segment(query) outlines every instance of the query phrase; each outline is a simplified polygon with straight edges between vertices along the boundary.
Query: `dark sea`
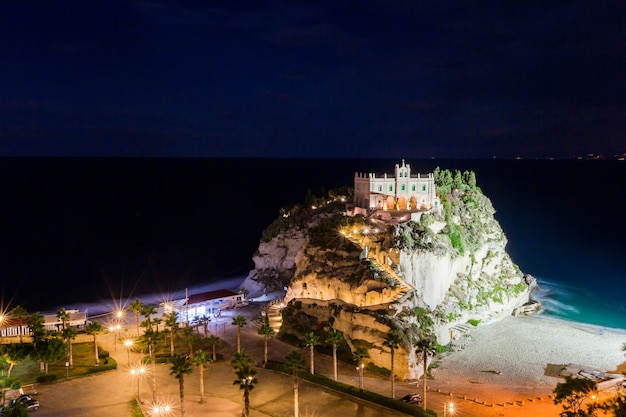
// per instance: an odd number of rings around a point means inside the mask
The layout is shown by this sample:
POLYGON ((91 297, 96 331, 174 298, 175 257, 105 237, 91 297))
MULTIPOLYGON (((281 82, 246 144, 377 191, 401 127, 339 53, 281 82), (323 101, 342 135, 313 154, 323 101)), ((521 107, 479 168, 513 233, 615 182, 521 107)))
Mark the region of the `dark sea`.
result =
MULTIPOLYGON (((4 311, 20 304, 30 311, 57 311, 60 307, 94 309, 94 305, 122 306, 136 297, 170 299, 195 289, 228 286, 234 289, 253 267, 252 256, 257 249, 262 231, 278 216, 281 206, 302 202, 308 188, 315 194, 338 185, 353 185, 354 172, 393 172, 394 165, 402 160, 364 159, 0 159, 0 289, 4 311)), ((521 270, 538 278, 541 289, 534 294, 544 305, 544 316, 613 328, 626 328, 626 200, 622 185, 626 177, 626 162, 574 160, 428 160, 407 160, 414 172, 429 173, 437 166, 453 170, 473 170, 484 193, 493 201, 497 218, 509 240, 507 250, 521 270)))

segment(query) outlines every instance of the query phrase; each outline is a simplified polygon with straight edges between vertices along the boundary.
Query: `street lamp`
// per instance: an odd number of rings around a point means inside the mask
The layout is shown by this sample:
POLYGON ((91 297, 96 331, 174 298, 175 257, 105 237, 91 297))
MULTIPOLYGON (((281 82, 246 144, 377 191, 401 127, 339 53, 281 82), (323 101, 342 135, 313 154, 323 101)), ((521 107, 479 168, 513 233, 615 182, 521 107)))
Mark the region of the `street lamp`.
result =
POLYGON ((119 324, 115 324, 117 325, 111 326, 109 327, 109 331, 114 334, 114 351, 116 351, 117 344, 117 340, 119 336, 119 330, 121 329, 121 325, 119 324))
POLYGON ((444 417, 446 417, 454 415, 454 404, 451 399, 449 401, 445 402, 444 403, 444 417))
POLYGON ((133 345, 133 340, 131 339, 125 339, 123 343, 127 350, 127 363, 129 367, 130 365, 130 351, 133 345))
POLYGON ((0 314, 0 342, 1 344, 2 336, 2 323, 4 319, 4 315, 2 314, 0 314))
POLYGON ((137 379, 137 392, 136 394, 139 401, 140 385, 140 380, 141 378, 144 374, 146 370, 145 366, 140 366, 136 368, 132 368, 130 371, 131 375, 137 379))
POLYGON ((150 413, 150 415, 155 416, 161 416, 165 415, 165 416, 169 415, 172 411, 172 407, 168 404, 154 404, 150 413))
POLYGON ((364 387, 363 384, 363 379, 364 365, 362 362, 360 365, 356 367, 356 369, 359 373, 359 387, 362 391, 364 387))

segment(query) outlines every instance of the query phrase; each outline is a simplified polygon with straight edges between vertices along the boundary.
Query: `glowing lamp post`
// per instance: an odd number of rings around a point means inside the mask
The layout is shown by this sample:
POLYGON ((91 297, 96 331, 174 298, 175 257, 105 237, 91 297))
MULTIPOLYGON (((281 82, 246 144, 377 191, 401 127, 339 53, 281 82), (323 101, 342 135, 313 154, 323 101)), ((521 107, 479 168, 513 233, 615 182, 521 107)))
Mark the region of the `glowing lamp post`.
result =
POLYGON ((4 317, 1 313, 0 315, 0 342, 1 344, 2 336, 2 324, 4 320, 4 317))
POLYGON ((170 414, 172 410, 171 406, 168 404, 161 405, 157 404, 155 404, 152 409, 150 414, 153 416, 166 416, 170 414))
POLYGON ((129 367, 130 365, 130 351, 133 345, 133 341, 130 339, 125 339, 123 343, 127 351, 127 363, 129 367))
POLYGON ((364 387, 363 381, 364 365, 362 362, 360 365, 356 367, 357 372, 358 370, 359 376, 359 387, 362 391, 364 387))
POLYGON ((119 330, 121 329, 121 325, 119 324, 112 326, 109 327, 109 331, 113 334, 114 334, 114 351, 116 351, 117 341, 117 340, 119 336, 119 330))
POLYGON ((131 375, 137 379, 137 390, 136 394, 138 399, 139 399, 140 387, 140 380, 143 375, 144 375, 145 371, 146 370, 144 366, 139 366, 141 367, 131 369, 130 371, 131 375))
POLYGON ((444 402, 444 417, 447 417, 455 415, 454 414, 455 409, 454 408, 454 404, 451 399, 450 401, 444 402))

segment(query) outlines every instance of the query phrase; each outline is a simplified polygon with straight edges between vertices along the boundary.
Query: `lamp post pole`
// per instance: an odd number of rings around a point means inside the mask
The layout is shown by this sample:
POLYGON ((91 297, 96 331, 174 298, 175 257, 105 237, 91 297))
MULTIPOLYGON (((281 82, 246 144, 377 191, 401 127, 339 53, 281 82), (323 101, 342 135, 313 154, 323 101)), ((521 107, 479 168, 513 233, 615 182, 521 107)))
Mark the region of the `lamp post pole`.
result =
POLYGON ((364 387, 363 380, 364 364, 362 363, 356 368, 359 374, 359 387, 362 391, 364 387))
POLYGON ((127 351, 127 365, 130 366, 130 351, 132 347, 133 343, 134 342, 130 339, 126 339, 125 341, 124 339, 124 346, 126 347, 127 351))
POLYGON ((444 402, 444 417, 449 417, 453 415, 454 411, 454 404, 452 401, 452 395, 450 395, 450 399, 448 401, 444 402))

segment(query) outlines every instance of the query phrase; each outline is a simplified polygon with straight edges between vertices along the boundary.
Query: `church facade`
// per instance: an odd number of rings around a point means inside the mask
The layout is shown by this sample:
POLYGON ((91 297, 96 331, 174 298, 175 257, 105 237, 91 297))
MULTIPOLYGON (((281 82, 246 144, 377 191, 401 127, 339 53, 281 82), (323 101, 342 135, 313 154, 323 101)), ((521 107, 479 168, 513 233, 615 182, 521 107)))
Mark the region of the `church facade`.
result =
POLYGON ((403 160, 401 164, 395 164, 394 174, 355 173, 354 182, 354 203, 356 207, 378 210, 428 210, 439 205, 440 201, 435 192, 435 183, 433 173, 424 174, 411 172, 411 166, 403 160))

